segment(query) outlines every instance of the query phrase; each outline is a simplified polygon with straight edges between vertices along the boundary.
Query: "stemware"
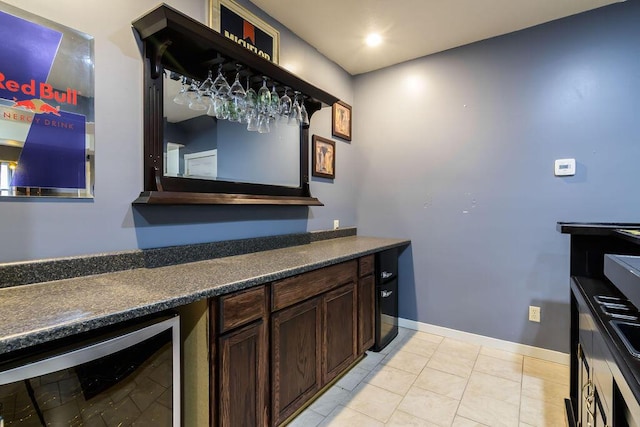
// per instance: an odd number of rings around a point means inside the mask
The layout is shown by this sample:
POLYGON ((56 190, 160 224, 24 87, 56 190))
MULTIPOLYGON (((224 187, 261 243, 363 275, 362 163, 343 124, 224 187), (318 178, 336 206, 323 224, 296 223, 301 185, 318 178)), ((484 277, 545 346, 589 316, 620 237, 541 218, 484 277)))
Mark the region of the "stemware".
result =
POLYGON ((190 100, 189 105, 189 109, 200 111, 207 110, 208 106, 203 101, 200 94, 199 87, 200 86, 198 81, 192 80, 191 86, 188 91, 187 94, 190 100))
POLYGON ((228 104, 230 87, 226 79, 222 73, 222 65, 220 65, 218 69, 218 73, 216 78, 213 82, 213 89, 212 87, 213 96, 212 101, 216 119, 229 119, 229 108, 228 104))
POLYGON ((226 79, 222 73, 222 65, 220 65, 218 71, 217 77, 213 82, 213 89, 216 94, 228 94, 230 87, 226 79))
POLYGON ((262 134, 263 133, 269 133, 270 131, 269 119, 268 115, 260 113, 259 117, 259 121, 258 132, 262 134))
POLYGON ((224 74, 222 65, 219 65, 216 79, 212 79, 212 70, 209 70, 207 78, 201 83, 185 76, 181 76, 181 88, 172 100, 176 103, 187 106, 191 109, 205 112, 209 116, 246 124, 247 131, 269 132, 279 123, 286 123, 292 126, 309 125, 309 116, 305 104, 305 96, 299 91, 293 91, 293 98, 287 94, 292 89, 285 86, 281 98, 278 94, 276 83, 272 81, 270 91, 267 84, 268 76, 262 76, 262 84, 257 93, 251 86, 251 77, 247 75, 246 90, 240 82, 240 66, 238 65, 234 81, 230 86, 224 74))
POLYGON ((247 130, 250 131, 257 131, 259 130, 260 118, 259 120, 260 115, 258 114, 256 110, 252 110, 251 112, 247 113, 247 130))
POLYGON ((199 87, 199 92, 201 96, 208 96, 211 92, 213 87, 212 72, 211 70, 208 71, 208 75, 207 77, 199 87))
POLYGON ((301 103, 300 114, 300 121, 302 125, 310 125, 308 113, 306 109, 304 101, 304 96, 301 103))
POLYGON ((210 116, 215 116, 215 112, 213 100, 214 94, 214 87, 212 77, 212 70, 208 70, 208 75, 204 82, 199 86, 199 93, 201 98, 203 102, 207 108, 206 114, 210 116))
POLYGON ((286 122, 288 119, 291 112, 291 106, 292 108, 291 99, 287 93, 290 88, 285 86, 283 95, 280 99, 279 108, 279 117, 282 122, 286 122))
POLYGON ((298 100, 300 93, 299 91, 294 91, 294 99, 288 119, 288 125, 292 126, 296 126, 300 124, 301 120, 301 108, 298 100))
POLYGON ((246 105, 245 101, 246 93, 239 80, 240 75, 237 73, 234 81, 230 88, 229 93, 230 97, 229 102, 229 120, 236 122, 241 122, 244 115, 245 115, 246 105))
POLYGON ((180 105, 187 105, 190 101, 187 95, 187 90, 188 92, 189 87, 187 84, 187 79, 184 75, 181 78, 181 88, 180 90, 173 99, 173 102, 180 105))
POLYGON ((247 113, 250 111, 256 110, 258 107, 258 96, 256 92, 250 85, 250 77, 247 77, 247 88, 245 92, 245 97, 247 113))
POLYGON ((271 95, 269 90, 267 86, 267 77, 263 75, 263 82, 262 86, 258 91, 257 96, 258 94, 258 107, 261 113, 267 113, 271 102, 271 95))
POLYGON ((279 112, 279 105, 280 99, 276 90, 276 89, 275 81, 272 85, 271 96, 271 101, 269 107, 269 116, 274 119, 278 116, 279 112))

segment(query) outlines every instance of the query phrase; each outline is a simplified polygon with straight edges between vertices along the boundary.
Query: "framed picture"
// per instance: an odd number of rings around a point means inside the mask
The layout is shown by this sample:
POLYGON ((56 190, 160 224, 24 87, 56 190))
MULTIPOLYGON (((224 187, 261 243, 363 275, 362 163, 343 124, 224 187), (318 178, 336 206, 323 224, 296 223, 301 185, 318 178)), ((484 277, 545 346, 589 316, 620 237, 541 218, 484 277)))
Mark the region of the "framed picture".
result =
POLYGON ((312 164, 312 175, 314 176, 335 179, 335 142, 331 140, 315 135, 312 136, 312 151, 313 155, 312 164))
POLYGON ((342 101, 338 101, 333 104, 332 113, 332 135, 348 141, 351 141, 352 129, 352 107, 342 101))
POLYGON ((209 26, 231 40, 239 44, 245 48, 266 59, 277 64, 279 61, 279 32, 274 28, 238 4, 231 0, 209 0, 209 26))

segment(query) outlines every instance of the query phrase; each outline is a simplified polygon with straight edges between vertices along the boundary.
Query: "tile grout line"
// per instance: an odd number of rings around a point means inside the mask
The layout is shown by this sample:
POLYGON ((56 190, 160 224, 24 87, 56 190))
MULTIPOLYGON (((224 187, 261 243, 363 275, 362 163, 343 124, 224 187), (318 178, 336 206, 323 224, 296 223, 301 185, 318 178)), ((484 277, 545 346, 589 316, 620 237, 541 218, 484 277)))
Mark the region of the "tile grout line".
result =
MULTIPOLYGON (((472 368, 471 372, 467 378, 466 379, 466 383, 461 397, 458 403, 452 424, 456 417, 459 416, 458 413, 461 404, 469 383, 471 376, 473 373, 478 360, 478 358, 482 348, 482 346, 481 345, 475 358, 473 367, 472 368)), ((480 423, 480 421, 475 420, 471 418, 471 420, 477 422, 475 423, 480 423)))
POLYGON ((522 401, 523 393, 524 370, 525 357, 523 354, 521 365, 520 376, 520 396, 518 404, 518 421, 517 419, 518 424, 521 424, 522 401))

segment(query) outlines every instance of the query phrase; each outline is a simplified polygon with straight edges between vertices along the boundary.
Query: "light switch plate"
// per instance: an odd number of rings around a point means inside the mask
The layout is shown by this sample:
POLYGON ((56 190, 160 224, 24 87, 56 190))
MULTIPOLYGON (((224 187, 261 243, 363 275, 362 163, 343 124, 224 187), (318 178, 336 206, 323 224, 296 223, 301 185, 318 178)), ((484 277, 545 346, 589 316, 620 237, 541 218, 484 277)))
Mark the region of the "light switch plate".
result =
POLYGON ((575 159, 556 159, 555 162, 555 166, 554 170, 555 176, 571 176, 575 175, 576 166, 575 159))

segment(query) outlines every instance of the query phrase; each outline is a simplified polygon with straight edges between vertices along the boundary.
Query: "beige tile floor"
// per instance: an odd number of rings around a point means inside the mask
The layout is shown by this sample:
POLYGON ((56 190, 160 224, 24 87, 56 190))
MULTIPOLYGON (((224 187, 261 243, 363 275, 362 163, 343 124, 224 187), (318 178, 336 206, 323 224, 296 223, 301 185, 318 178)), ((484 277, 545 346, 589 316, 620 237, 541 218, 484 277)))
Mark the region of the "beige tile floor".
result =
POLYGON ((569 393, 569 366, 493 349, 431 334, 400 328, 398 337, 380 353, 368 352, 364 359, 288 425, 292 427, 336 427, 415 426, 514 426, 518 427, 537 426, 565 426, 563 400, 569 393))

